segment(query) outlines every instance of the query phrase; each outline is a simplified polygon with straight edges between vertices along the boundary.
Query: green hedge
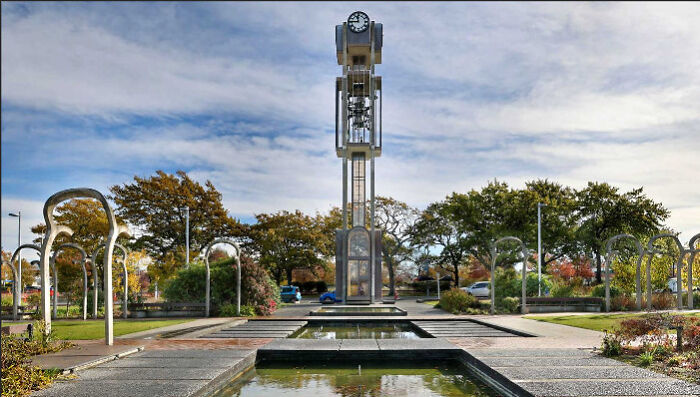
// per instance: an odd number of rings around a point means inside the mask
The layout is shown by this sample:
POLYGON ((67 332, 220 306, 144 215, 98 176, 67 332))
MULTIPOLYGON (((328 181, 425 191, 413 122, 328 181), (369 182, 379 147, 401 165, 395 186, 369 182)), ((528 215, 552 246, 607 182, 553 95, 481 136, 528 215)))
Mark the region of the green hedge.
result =
MULTIPOLYGON (((270 278, 264 269, 247 257, 242 257, 241 276, 241 304, 254 307, 257 315, 268 315, 275 311, 280 302, 279 289, 270 278)), ((193 264, 187 269, 179 270, 176 276, 167 282, 163 294, 166 300, 172 302, 205 302, 206 269, 204 264, 193 264)), ((237 271, 234 265, 234 259, 232 258, 210 264, 211 292, 212 313, 216 316, 225 304, 236 304, 236 283, 237 271)))

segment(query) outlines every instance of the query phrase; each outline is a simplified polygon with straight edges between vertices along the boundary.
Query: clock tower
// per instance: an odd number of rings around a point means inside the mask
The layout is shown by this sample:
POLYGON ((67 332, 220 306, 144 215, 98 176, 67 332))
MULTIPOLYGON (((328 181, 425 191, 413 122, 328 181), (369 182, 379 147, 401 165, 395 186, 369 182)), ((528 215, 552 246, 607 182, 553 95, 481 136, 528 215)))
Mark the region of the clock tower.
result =
POLYGON ((380 64, 383 38, 382 24, 371 21, 366 13, 358 11, 352 13, 342 25, 337 25, 335 31, 337 62, 342 68, 342 76, 336 78, 335 87, 335 147, 337 156, 342 159, 343 200, 342 205, 342 229, 336 231, 336 298, 348 304, 367 304, 381 301, 382 293, 381 231, 375 229, 375 159, 381 156, 382 145, 381 116, 381 77, 375 75, 375 65, 380 64), (366 192, 368 161, 369 165, 369 199, 366 192), (350 185, 350 212, 348 208, 348 185, 350 185), (369 200, 369 212, 366 207, 369 200))

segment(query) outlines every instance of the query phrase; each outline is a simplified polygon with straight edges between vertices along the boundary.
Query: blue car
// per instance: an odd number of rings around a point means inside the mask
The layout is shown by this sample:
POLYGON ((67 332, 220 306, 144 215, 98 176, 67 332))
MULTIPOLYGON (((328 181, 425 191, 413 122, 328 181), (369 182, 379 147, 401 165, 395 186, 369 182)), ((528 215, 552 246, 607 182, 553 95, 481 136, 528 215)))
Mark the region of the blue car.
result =
POLYGON ((342 300, 336 298, 335 291, 331 291, 333 292, 327 292, 321 295, 319 299, 320 302, 324 304, 330 304, 340 302, 342 302, 342 300))
POLYGON ((295 286, 283 286, 281 289, 281 300, 286 303, 295 302, 300 302, 302 298, 299 287, 295 286))

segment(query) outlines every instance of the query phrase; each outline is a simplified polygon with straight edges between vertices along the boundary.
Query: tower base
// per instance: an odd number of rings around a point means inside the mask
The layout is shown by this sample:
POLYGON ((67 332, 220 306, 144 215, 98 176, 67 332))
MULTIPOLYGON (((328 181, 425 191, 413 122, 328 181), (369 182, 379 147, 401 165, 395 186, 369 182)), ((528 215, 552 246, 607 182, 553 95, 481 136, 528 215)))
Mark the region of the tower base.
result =
MULTIPOLYGON (((335 287, 336 299, 342 299, 343 303, 351 304, 365 305, 382 301, 382 258, 381 254, 382 240, 382 234, 380 230, 375 230, 374 237, 374 266, 370 266, 370 270, 374 275, 374 286, 369 286, 374 293, 369 292, 357 294, 357 288, 353 288, 349 283, 349 279, 348 275, 351 270, 355 272, 356 260, 348 260, 347 251, 347 235, 351 230, 340 230, 336 230, 336 282, 335 287)), ((371 284, 371 276, 368 283, 371 284)))

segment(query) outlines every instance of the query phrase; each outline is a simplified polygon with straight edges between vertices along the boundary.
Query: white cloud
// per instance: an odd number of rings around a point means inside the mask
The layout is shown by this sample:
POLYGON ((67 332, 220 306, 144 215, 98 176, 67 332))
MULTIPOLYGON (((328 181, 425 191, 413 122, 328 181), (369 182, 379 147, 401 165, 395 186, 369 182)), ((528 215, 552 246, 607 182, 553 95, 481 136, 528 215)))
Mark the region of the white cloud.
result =
MULTIPOLYGON (((607 181, 624 189, 643 186, 648 195, 673 210, 668 224, 688 237, 700 230, 700 198, 692 185, 700 165, 696 152, 700 144, 700 45, 700 8, 697 4, 557 3, 511 4, 490 3, 322 4, 282 4, 204 3, 192 8, 170 5, 134 11, 112 4, 113 13, 88 7, 37 7, 24 18, 3 12, 2 47, 3 158, 8 143, 25 151, 24 157, 40 171, 54 166, 74 170, 58 182, 72 186, 76 180, 102 188, 129 181, 133 174, 149 175, 156 169, 186 168, 198 180, 211 179, 222 192, 231 214, 241 216, 287 208, 324 211, 340 202, 340 162, 332 151, 333 79, 340 71, 334 60, 333 27, 357 7, 384 24, 384 64, 377 69, 384 77, 384 156, 377 160, 377 191, 421 207, 454 191, 480 187, 495 177, 520 187, 527 180, 545 177, 580 188, 589 180, 607 181), (78 126, 53 125, 48 111, 76 121, 78 126), (6 105, 37 110, 28 114, 5 110, 6 105), (145 116, 148 122, 142 124, 132 116, 145 116), (203 115, 208 121, 190 120, 203 115)), ((13 165, 3 159, 3 180, 18 180, 13 165)), ((13 234, 3 217, 3 244, 13 234)))
MULTIPOLYGON (((44 203, 39 201, 22 199, 7 197, 3 194, 0 204, 3 210, 1 219, 2 223, 2 231, 1 235, 2 239, 1 245, 3 250, 13 252, 18 246, 17 232, 18 228, 18 218, 9 216, 10 212, 14 213, 21 212, 21 244, 30 244, 37 236, 31 233, 31 227, 44 222, 42 212, 44 203)), ((32 260, 39 257, 27 249, 26 253, 23 249, 22 254, 26 259, 28 256, 32 260)))

